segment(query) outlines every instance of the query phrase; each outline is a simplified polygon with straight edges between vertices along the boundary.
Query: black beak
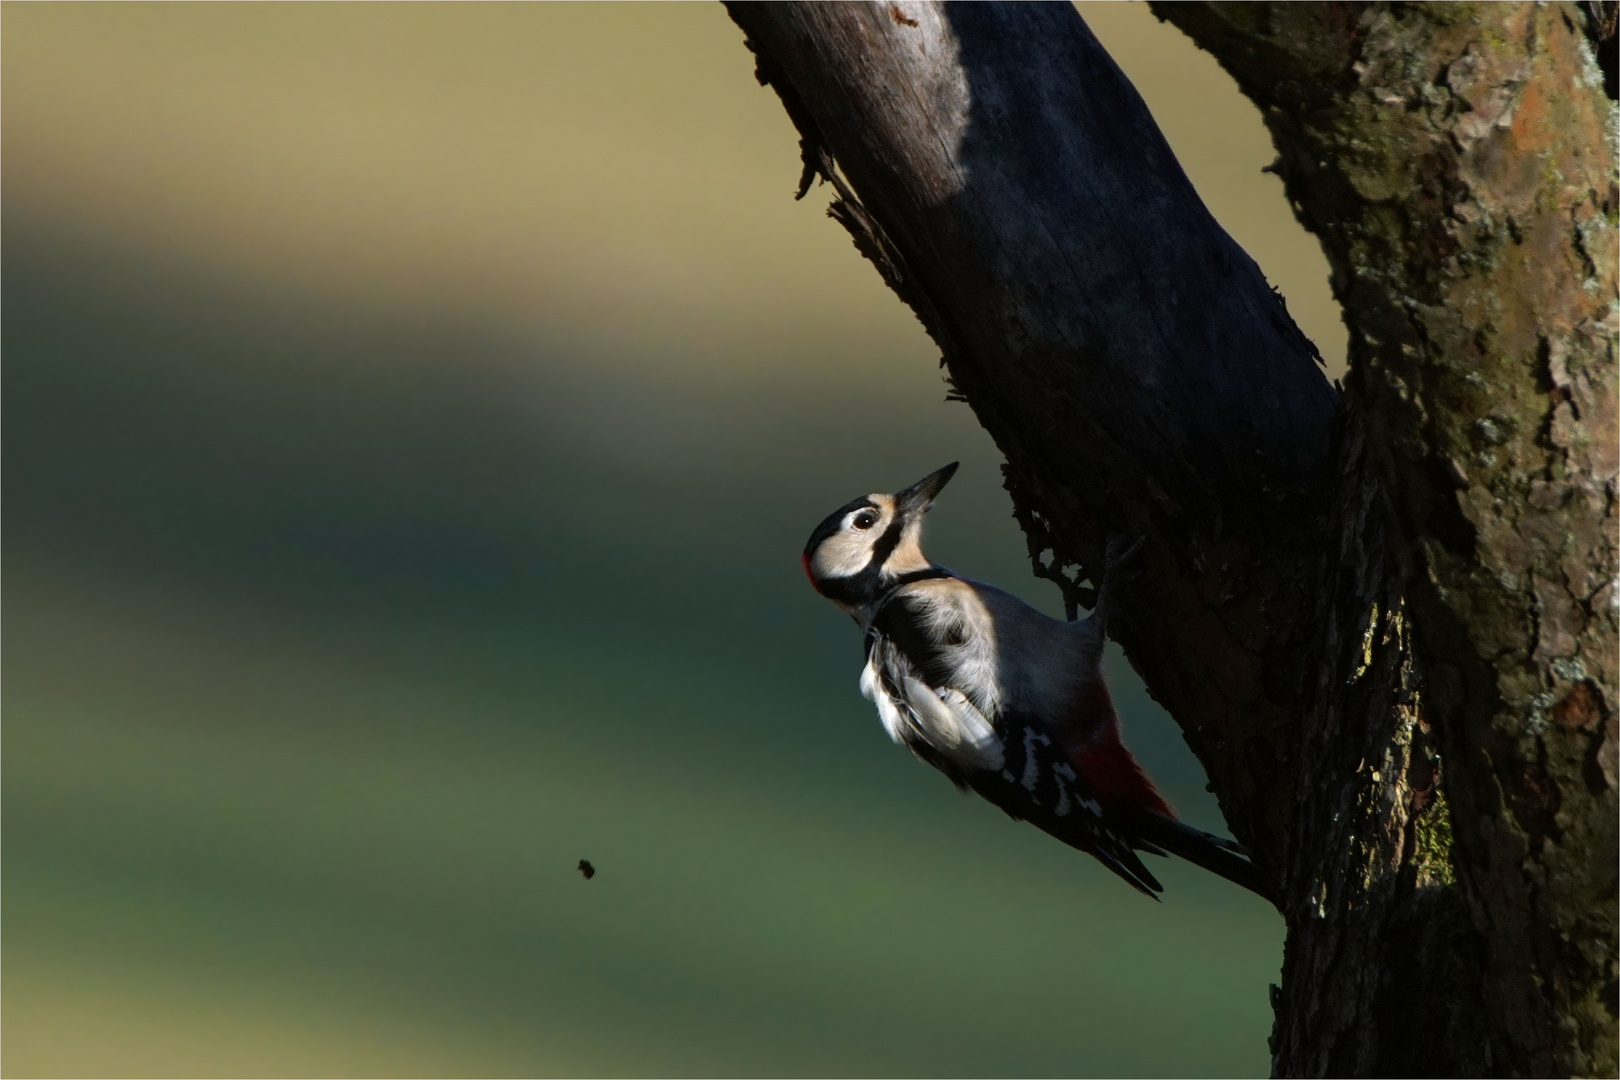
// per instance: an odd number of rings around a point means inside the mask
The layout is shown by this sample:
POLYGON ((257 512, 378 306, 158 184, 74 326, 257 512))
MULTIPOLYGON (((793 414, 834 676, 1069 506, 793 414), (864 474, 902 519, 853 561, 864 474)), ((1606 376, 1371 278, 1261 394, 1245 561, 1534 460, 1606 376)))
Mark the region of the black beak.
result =
POLYGON ((898 517, 905 518, 919 516, 927 510, 934 499, 958 469, 960 462, 952 462, 923 478, 894 496, 898 517))

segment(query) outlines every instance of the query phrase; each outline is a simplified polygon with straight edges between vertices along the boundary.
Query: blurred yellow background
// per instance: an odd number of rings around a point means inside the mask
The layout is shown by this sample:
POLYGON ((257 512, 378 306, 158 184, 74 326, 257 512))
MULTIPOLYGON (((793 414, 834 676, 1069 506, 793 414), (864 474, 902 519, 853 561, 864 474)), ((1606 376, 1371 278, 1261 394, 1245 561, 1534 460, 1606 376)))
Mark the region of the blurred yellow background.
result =
MULTIPOLYGON (((5 397, 4 1071, 7 1075, 884 1074, 1240 1075, 1263 1072, 1281 923, 1255 899, 1191 869, 1166 868, 1167 903, 1147 904, 1090 861, 968 799, 888 743, 856 688, 859 636, 798 576, 797 553, 814 522, 856 493, 899 486, 956 457, 965 467, 933 512, 930 549, 937 559, 1054 608, 1057 597, 1030 577, 989 442, 963 405, 946 405, 932 344, 824 213, 824 191, 795 204, 796 136, 719 4, 299 5, 7 4, 0 6, 5 397)), ((1319 249, 1290 218, 1258 115, 1210 60, 1138 3, 1080 8, 1143 94, 1215 214, 1260 263, 1338 374, 1344 342, 1319 249)), ((1221 826, 1180 735, 1113 658, 1131 740, 1191 820, 1221 826)))

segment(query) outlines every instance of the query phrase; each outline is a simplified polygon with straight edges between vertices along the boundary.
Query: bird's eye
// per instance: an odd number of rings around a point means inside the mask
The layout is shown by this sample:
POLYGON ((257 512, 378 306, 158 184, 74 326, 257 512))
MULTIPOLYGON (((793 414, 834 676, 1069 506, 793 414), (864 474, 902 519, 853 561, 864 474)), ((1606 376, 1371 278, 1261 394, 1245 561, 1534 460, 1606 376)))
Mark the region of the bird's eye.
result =
POLYGON ((854 518, 852 522, 853 527, 860 530, 867 530, 873 527, 878 519, 877 515, 873 512, 868 510, 858 513, 854 518))

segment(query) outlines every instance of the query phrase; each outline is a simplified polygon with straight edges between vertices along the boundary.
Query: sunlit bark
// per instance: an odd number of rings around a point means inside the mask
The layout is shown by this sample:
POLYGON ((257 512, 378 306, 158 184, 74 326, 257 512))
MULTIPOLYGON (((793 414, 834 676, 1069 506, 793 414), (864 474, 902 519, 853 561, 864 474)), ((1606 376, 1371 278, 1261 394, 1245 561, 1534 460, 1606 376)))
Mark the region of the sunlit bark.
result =
POLYGON ((1300 218, 1323 239, 1352 334, 1352 371, 1341 403, 1258 268, 1209 217, 1129 84, 1068 5, 782 4, 729 7, 802 136, 807 173, 838 185, 833 214, 938 341, 950 378, 1007 457, 1007 485, 1042 573, 1094 579, 1110 535, 1147 540, 1120 587, 1112 626, 1149 687, 1183 728, 1235 832, 1274 882, 1289 932, 1273 1049, 1279 1074, 1612 1074, 1615 1068, 1616 678, 1615 185, 1606 98, 1582 11, 1572 6, 1167 5, 1160 11, 1216 55, 1264 110, 1300 218))

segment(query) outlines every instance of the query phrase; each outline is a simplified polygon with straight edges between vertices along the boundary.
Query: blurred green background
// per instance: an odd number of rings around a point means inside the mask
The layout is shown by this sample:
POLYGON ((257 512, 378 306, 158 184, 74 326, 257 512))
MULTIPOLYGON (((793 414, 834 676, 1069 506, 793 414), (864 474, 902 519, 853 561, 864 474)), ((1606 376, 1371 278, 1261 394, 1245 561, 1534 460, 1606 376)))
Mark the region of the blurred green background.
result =
MULTIPOLYGON (((991 444, 963 405, 946 404, 932 344, 824 214, 824 192, 795 204, 796 137, 719 5, 7 5, 3 18, 4 680, 4 1071, 9 1075, 661 1074, 1240 1075, 1267 1071, 1268 994, 1280 963, 1281 921, 1257 899, 1198 871, 1165 865, 1166 903, 1147 903, 1094 862, 970 799, 888 742, 857 688, 859 633, 805 585, 796 562, 809 528, 852 495, 902 485, 953 458, 965 464, 930 520, 932 555, 1056 610, 1056 592, 1030 577, 991 444)), ((1319 251, 1290 219, 1259 118, 1209 59, 1135 3, 1081 9, 1147 97, 1201 191, 1336 364, 1344 348, 1319 251)), ((1188 819, 1222 828, 1195 761, 1116 655, 1112 673, 1132 743, 1188 819)))

